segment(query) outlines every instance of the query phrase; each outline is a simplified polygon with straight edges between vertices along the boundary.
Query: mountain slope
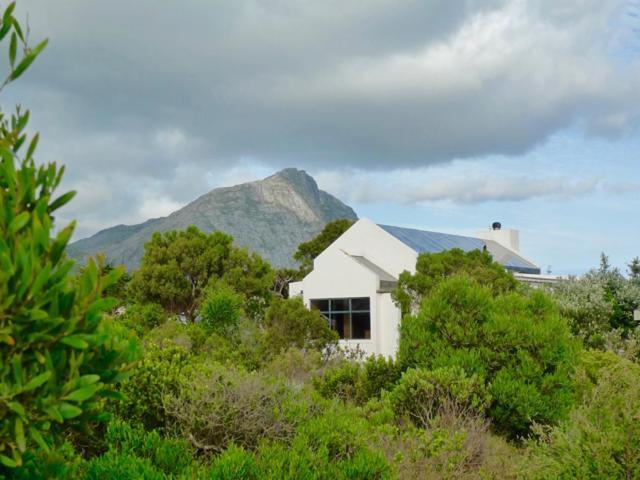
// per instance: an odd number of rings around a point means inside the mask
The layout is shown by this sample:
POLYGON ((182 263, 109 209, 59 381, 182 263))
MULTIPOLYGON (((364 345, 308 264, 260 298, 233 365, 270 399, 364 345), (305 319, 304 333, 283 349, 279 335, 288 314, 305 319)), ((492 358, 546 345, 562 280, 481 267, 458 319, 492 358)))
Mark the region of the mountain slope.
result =
POLYGON ((88 256, 101 252, 105 253, 108 261, 114 264, 125 264, 129 270, 138 267, 144 251, 144 244, 154 232, 186 228, 190 225, 195 225, 205 232, 220 230, 232 235, 236 244, 257 252, 276 266, 293 266, 292 256, 300 243, 309 240, 319 233, 326 223, 337 218, 357 219, 356 213, 352 209, 331 195, 319 189, 314 179, 304 171, 288 168, 262 180, 213 190, 166 217, 151 219, 141 224, 128 226, 120 225, 103 230, 90 237, 73 243, 68 248, 69 255, 81 262, 88 256))

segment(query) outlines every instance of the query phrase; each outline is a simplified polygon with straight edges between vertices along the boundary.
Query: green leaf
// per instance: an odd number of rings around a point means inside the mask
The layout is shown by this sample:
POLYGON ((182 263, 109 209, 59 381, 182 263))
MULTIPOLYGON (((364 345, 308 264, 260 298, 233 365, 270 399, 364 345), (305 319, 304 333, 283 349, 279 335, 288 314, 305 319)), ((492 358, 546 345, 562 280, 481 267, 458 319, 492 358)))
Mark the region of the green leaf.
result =
POLYGON ((15 59, 17 50, 17 36, 15 32, 13 32, 11 36, 9 52, 9 58, 12 69, 15 63, 15 59))
MULTIPOLYGON (((48 39, 45 39, 27 54, 20 62, 15 69, 14 68, 9 76, 9 81, 13 81, 20 77, 29 67, 33 62, 39 54, 46 46, 48 42, 48 39)), ((20 33, 18 30, 18 34, 20 33)))
POLYGON ((43 408, 43 411, 48 414, 50 418, 60 423, 61 423, 65 420, 64 419, 57 408, 54 406, 51 406, 43 408))
POLYGON ((40 386, 46 382, 51 376, 51 372, 48 371, 35 377, 28 382, 22 389, 23 393, 34 389, 40 386))
POLYGON ((26 156, 27 159, 32 158, 34 152, 38 144, 39 138, 39 133, 36 133, 33 138, 29 146, 27 151, 26 156))
POLYGON ((75 417, 83 413, 81 408, 68 403, 64 402, 60 405, 59 410, 63 418, 67 419, 75 417))
POLYGON ((26 448, 26 441, 24 431, 24 427, 23 422, 20 418, 16 418, 14 426, 15 437, 16 443, 20 452, 25 452, 26 448))
POLYGON ((49 207, 49 212, 53 212, 67 203, 76 195, 76 191, 71 191, 62 195, 52 202, 49 207))
POLYGON ((78 389, 72 392, 68 395, 62 398, 64 399, 76 402, 82 402, 92 397, 96 392, 103 387, 100 385, 90 385, 78 389))
POLYGON ((50 449, 49 450, 49 446, 44 439, 39 431, 34 427, 30 427, 29 430, 29 434, 31 438, 35 441, 42 450, 48 453, 50 449))
POLYGON ((12 468, 18 467, 18 463, 12 459, 4 455, 0 454, 0 463, 1 463, 7 467, 12 468))
POLYGON ((8 403, 8 407, 13 411, 19 415, 23 417, 26 417, 26 412, 24 408, 20 403, 16 401, 13 401, 8 403))
POLYGON ((89 374, 81 376, 78 380, 78 385, 81 386, 86 386, 91 385, 96 383, 100 380, 100 376, 96 374, 89 374))
POLYGON ((12 220, 9 226, 9 234, 14 234, 24 227, 28 222, 30 218, 30 213, 25 211, 21 213, 12 220))
POLYGON ((61 341, 63 343, 77 349, 84 349, 88 348, 89 344, 84 340, 76 336, 68 336, 62 338, 61 341))

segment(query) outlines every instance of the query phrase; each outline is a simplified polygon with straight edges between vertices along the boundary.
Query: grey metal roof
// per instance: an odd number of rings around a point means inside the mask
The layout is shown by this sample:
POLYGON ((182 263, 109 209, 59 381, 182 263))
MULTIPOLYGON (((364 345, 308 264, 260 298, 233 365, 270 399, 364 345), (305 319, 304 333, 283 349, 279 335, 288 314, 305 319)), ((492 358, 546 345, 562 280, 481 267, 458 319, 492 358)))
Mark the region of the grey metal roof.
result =
POLYGON ((466 252, 477 249, 481 250, 486 248, 496 261, 509 270, 522 273, 529 273, 540 274, 540 268, 513 251, 501 245, 494 241, 464 236, 385 225, 378 225, 385 231, 404 243, 418 253, 436 253, 454 248, 458 248, 466 252))
POLYGON ((456 248, 462 249, 465 252, 477 249, 482 249, 485 245, 484 241, 477 238, 429 231, 425 231, 408 228, 384 225, 378 225, 384 230, 401 241, 414 250, 419 253, 435 253, 456 248))

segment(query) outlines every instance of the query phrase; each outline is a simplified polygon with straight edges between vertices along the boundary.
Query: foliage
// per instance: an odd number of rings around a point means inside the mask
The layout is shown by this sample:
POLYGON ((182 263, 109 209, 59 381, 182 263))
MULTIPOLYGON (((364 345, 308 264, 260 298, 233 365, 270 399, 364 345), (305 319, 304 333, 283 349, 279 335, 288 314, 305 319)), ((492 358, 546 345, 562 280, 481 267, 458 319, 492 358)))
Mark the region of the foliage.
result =
POLYGON ((518 284, 513 275, 505 270, 503 266, 493 261, 491 256, 487 251, 474 250, 466 252, 457 248, 437 253, 423 253, 418 256, 416 267, 416 273, 404 272, 399 277, 398 285, 392 293, 392 297, 401 309, 403 315, 417 311, 422 299, 426 296, 443 280, 454 275, 466 275, 472 278, 480 284, 490 289, 494 295, 515 290, 518 284))
POLYGON ((490 397, 483 382, 476 376, 467 376, 461 367, 441 367, 433 370, 415 369, 410 369, 405 372, 390 395, 390 399, 394 410, 399 417, 407 417, 419 427, 428 427, 434 419, 442 415, 469 416, 484 412, 490 401, 490 397))
POLYGON ((300 263, 300 272, 299 279, 305 276, 313 269, 313 260, 319 255, 332 243, 354 224, 353 220, 345 219, 337 219, 326 224, 322 231, 316 237, 309 241, 299 245, 297 250, 294 254, 293 258, 300 263))
POLYGON ((266 312, 264 321, 265 329, 265 352, 270 356, 278 354, 291 347, 306 349, 321 350, 332 344, 336 343, 338 339, 337 333, 331 329, 326 319, 317 310, 308 310, 300 299, 283 299, 275 298, 266 312))
POLYGON ((582 403, 571 412, 570 417, 555 428, 541 431, 541 438, 531 445, 528 460, 524 465, 527 478, 556 478, 560 479, 591 478, 623 479, 640 477, 640 366, 612 355, 604 356, 598 355, 595 359, 601 368, 595 370, 594 385, 587 391, 582 403))
POLYGON ((260 476, 257 463, 253 454, 241 447, 231 444, 227 450, 214 459, 213 464, 208 473, 209 478, 220 480, 257 480, 264 477, 260 476))
POLYGON ((313 380, 315 388, 325 397, 334 397, 363 404, 370 400, 379 396, 383 390, 392 390, 402 373, 399 364, 391 359, 386 359, 381 356, 369 356, 364 362, 352 361, 344 361, 341 365, 325 370, 322 375, 313 380))
POLYGON ((148 429, 161 429, 167 426, 168 420, 164 405, 165 396, 177 392, 184 377, 191 373, 195 367, 193 357, 183 348, 175 346, 160 348, 152 344, 148 346, 143 359, 134 369, 129 379, 122 383, 120 392, 125 396, 125 400, 115 406, 116 412, 120 417, 132 422, 139 423, 148 429))
POLYGON ((221 232, 206 234, 193 225, 182 231, 156 232, 145 246, 145 252, 139 270, 134 273, 130 286, 132 296, 139 301, 158 303, 171 313, 184 315, 190 320, 194 320, 207 286, 221 280, 245 296, 253 309, 260 310, 268 297, 273 279, 271 267, 256 254, 249 255, 246 250, 237 248, 232 245, 232 237, 221 232))
POLYGON ((165 408, 174 420, 179 431, 187 438, 202 452, 221 452, 231 443, 249 449, 256 448, 260 439, 285 440, 293 436, 296 426, 308 413, 310 407, 299 392, 289 387, 283 381, 255 372, 249 373, 242 370, 215 365, 211 365, 195 377, 182 382, 178 390, 168 395, 165 401, 165 408))
POLYGON ((494 296, 492 291, 467 277, 452 277, 441 282, 424 301, 418 315, 404 317, 400 331, 399 361, 406 367, 420 367, 430 369, 452 366, 462 367, 466 374, 485 380, 493 400, 488 411, 496 427, 512 437, 530 434, 532 423, 553 423, 564 418, 571 404, 571 372, 577 349, 575 341, 571 339, 568 329, 551 300, 543 292, 533 292, 527 296, 515 292, 494 296))
MULTIPOLYGON (((62 432, 69 427, 82 427, 93 421, 104 419, 98 408, 104 397, 112 393, 112 386, 123 378, 126 365, 135 356, 135 344, 128 339, 110 338, 110 326, 103 322, 102 313, 113 305, 112 299, 103 298, 103 292, 118 281, 121 271, 115 270, 106 276, 100 276, 100 264, 92 260, 77 281, 69 273, 74 263, 65 259, 64 252, 74 227, 73 222, 54 235, 53 214, 72 199, 74 191, 56 197, 55 192, 61 181, 64 169, 54 163, 37 166, 33 157, 39 138, 37 134, 29 140, 25 131, 30 115, 18 109, 10 118, 0 112, 0 345, 0 464, 10 468, 21 465, 23 454, 38 446, 45 451, 60 440, 62 432)), ((3 11, 0 39, 10 38, 9 55, 10 72, 2 87, 18 78, 31 64, 46 45, 46 40, 32 49, 27 46, 21 27, 13 16, 14 2, 3 11), (18 44, 23 47, 18 55, 18 44)))
POLYGON ((242 307, 244 302, 244 298, 229 287, 223 285, 209 294, 200 309, 201 322, 208 332, 214 332, 222 336, 234 333, 237 329, 242 315, 242 307))
POLYGON ((640 307, 640 284, 631 278, 627 279, 617 270, 609 266, 607 257, 603 255, 600 268, 591 270, 580 278, 573 278, 559 283, 552 287, 551 292, 557 301, 564 316, 568 318, 573 333, 581 338, 586 346, 596 348, 604 348, 606 335, 613 330, 619 330, 624 337, 637 326, 633 318, 633 311, 640 307))
POLYGON ((150 303, 145 304, 132 304, 127 306, 124 312, 119 317, 119 321, 136 332, 137 334, 141 335, 156 327, 164 323, 167 319, 166 313, 162 307, 156 304, 150 303))

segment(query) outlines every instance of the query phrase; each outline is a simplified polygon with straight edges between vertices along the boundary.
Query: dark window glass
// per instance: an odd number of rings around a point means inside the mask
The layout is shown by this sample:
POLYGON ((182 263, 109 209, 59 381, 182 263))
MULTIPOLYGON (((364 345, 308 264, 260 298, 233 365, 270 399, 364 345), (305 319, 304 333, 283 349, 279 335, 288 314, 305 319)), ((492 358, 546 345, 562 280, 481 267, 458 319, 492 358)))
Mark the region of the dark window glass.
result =
POLYGON ((331 319, 332 327, 338 332, 340 339, 350 339, 350 313, 331 313, 331 319))
POLYGON ((310 300, 311 308, 318 310, 328 319, 331 327, 338 332, 340 339, 371 339, 370 312, 370 300, 367 296, 362 298, 320 299, 314 299, 310 300))
POLYGON ((370 312, 353 312, 351 315, 351 339, 371 339, 370 320, 370 312))
POLYGON ((330 308, 332 312, 339 311, 349 311, 349 299, 332 299, 331 302, 330 308))
POLYGON ((320 310, 322 312, 329 312, 329 300, 311 300, 311 308, 314 309, 320 310))
POLYGON ((364 297, 366 298, 355 298, 351 299, 351 310, 354 311, 369 311, 370 309, 370 301, 368 297, 364 297))

